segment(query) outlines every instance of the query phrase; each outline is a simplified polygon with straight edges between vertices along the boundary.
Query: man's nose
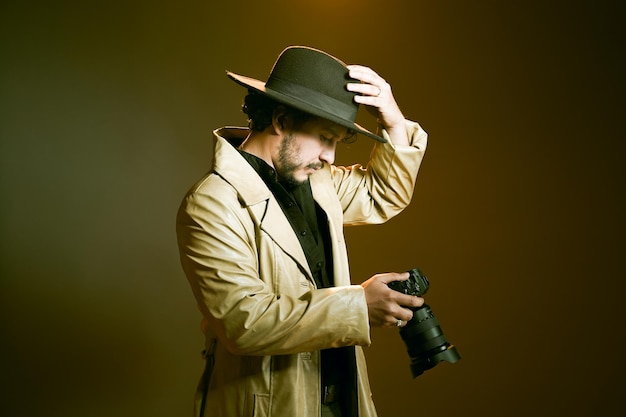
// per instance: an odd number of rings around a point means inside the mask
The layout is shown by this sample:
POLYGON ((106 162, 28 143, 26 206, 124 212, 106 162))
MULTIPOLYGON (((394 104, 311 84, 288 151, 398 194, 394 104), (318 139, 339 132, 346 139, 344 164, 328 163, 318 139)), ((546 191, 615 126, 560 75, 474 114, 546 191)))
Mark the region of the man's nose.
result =
POLYGON ((329 146, 325 147, 320 156, 320 160, 332 165, 335 159, 335 153, 336 145, 334 144, 329 146))

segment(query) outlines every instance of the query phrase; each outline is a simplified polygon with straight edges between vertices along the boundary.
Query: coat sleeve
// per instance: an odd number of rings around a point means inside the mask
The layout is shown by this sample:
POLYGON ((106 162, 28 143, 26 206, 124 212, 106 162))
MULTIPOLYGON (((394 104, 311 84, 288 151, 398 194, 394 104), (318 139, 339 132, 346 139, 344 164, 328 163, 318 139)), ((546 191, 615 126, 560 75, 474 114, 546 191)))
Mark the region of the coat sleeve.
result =
POLYGON ((187 195, 179 210, 177 220, 177 234, 182 266, 190 283, 199 307, 206 321, 206 331, 211 333, 233 353, 241 355, 281 355, 349 345, 368 345, 370 341, 367 311, 362 286, 354 286, 311 290, 309 281, 292 260, 286 257, 269 237, 263 234, 249 209, 238 200, 236 191, 217 176, 213 176, 201 186, 187 195))
MULTIPOLYGON (((426 149, 427 141, 427 134, 418 123, 406 120, 406 126, 410 141, 410 146, 394 146, 389 142, 385 144, 377 143, 373 150, 367 168, 357 164, 347 167, 332 167, 332 173, 333 181, 343 209, 343 221, 344 225, 375 224, 382 223, 396 215, 409 205, 411 200, 416 181, 419 168, 426 149)), ((389 140, 387 132, 383 130, 382 135, 389 140)))

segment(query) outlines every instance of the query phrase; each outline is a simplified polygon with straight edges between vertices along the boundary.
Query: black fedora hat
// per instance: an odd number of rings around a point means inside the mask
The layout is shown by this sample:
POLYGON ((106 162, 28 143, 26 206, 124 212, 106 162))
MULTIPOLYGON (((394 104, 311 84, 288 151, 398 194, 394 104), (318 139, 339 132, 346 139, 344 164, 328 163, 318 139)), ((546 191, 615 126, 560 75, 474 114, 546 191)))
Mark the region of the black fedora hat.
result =
POLYGON ((311 114, 331 121, 381 142, 387 142, 384 138, 375 134, 355 123, 357 113, 359 105, 353 100, 356 93, 348 91, 346 87, 348 82, 361 82, 350 77, 346 65, 336 58, 322 51, 313 48, 300 46, 292 46, 285 49, 279 56, 272 69, 267 82, 240 75, 227 71, 227 75, 236 83, 263 94, 281 103, 311 114))

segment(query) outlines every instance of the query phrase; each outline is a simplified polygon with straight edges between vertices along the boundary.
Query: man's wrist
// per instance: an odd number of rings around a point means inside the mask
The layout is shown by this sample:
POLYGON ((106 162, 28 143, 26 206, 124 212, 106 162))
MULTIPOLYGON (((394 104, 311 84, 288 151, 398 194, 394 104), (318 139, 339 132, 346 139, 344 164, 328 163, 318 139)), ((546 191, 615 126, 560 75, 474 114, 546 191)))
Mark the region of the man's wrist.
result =
POLYGON ((389 140, 392 144, 400 146, 410 146, 410 140, 406 124, 406 120, 403 119, 401 122, 397 123, 393 126, 383 127, 387 134, 389 140))

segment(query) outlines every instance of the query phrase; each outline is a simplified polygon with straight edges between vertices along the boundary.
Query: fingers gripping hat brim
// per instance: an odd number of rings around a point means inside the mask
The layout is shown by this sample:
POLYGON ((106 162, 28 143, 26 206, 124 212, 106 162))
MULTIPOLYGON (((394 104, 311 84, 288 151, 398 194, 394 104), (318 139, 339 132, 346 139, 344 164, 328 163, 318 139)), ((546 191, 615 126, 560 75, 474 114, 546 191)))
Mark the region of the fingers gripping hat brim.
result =
POLYGON ((358 106, 354 99, 355 93, 349 92, 346 87, 348 82, 360 82, 349 77, 345 64, 333 57, 321 51, 312 48, 300 47, 290 47, 283 51, 274 65, 267 82, 237 74, 227 71, 228 77, 240 85, 265 95, 281 103, 316 116, 326 119, 376 140, 380 142, 388 142, 384 138, 369 131, 355 122, 358 106))

